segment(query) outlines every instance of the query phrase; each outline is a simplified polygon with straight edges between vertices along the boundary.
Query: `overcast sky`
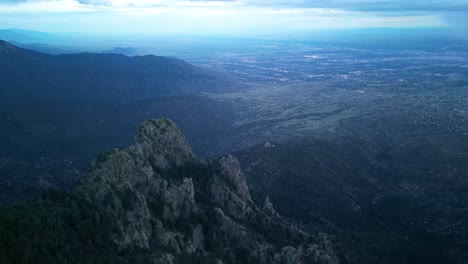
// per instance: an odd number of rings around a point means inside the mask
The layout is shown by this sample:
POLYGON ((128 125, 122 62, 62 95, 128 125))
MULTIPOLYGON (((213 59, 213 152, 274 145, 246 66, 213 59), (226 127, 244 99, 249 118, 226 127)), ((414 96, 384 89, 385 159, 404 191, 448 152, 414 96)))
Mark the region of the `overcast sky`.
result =
POLYGON ((323 29, 381 27, 404 28, 427 27, 447 27, 463 31, 467 30, 465 24, 468 24, 468 0, 378 0, 374 1, 364 0, 230 0, 220 1, 156 0, 0 0, 0 28, 20 28, 52 32, 141 33, 232 34, 271 34, 323 29))

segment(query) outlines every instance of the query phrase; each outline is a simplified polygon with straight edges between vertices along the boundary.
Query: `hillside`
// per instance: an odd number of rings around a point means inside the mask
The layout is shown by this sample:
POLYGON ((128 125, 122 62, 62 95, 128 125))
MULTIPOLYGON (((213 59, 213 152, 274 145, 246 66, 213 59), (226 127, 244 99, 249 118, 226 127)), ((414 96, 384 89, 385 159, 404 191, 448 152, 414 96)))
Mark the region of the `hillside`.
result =
MULTIPOLYGON (((366 134, 362 127, 353 133, 336 133, 330 135, 292 140, 282 143, 267 143, 235 153, 244 169, 253 200, 259 202, 266 196, 270 197, 280 213, 300 223, 314 228, 320 226, 336 237, 350 263, 465 263, 467 259, 467 216, 468 200, 466 196, 468 156, 463 142, 455 142, 454 138, 426 133, 408 135, 408 131, 394 132, 387 136, 381 131, 389 131, 389 127, 381 126, 366 134)), ((357 128, 361 122, 355 121, 353 125, 357 128)))
POLYGON ((44 190, 67 187, 81 177, 85 168, 98 153, 107 148, 130 144, 135 128, 146 119, 168 117, 178 122, 198 153, 210 148, 206 140, 222 132, 229 131, 234 105, 215 101, 203 96, 203 92, 223 92, 244 88, 239 84, 221 75, 199 68, 177 59, 152 56, 134 57, 112 54, 79 54, 54 56, 20 48, 0 40, 0 117, 2 121, 0 138, 0 202, 9 201, 32 196, 44 190))
POLYGON ((239 84, 222 75, 211 72, 197 67, 178 59, 153 56, 141 56, 131 57, 115 54, 96 54, 86 53, 62 55, 50 55, 20 48, 0 40, 0 82, 3 86, 0 95, 0 102, 8 101, 9 103, 37 101, 54 102, 80 101, 91 102, 119 102, 173 95, 199 94, 203 92, 222 92, 233 91, 240 88, 239 84))
POLYGON ((98 156, 88 174, 68 193, 44 195, 41 199, 0 209, 0 259, 2 263, 99 263, 284 263, 340 263, 326 234, 309 235, 294 225, 288 223, 275 212, 268 198, 264 207, 258 207, 252 200, 238 162, 232 155, 213 160, 203 160, 196 157, 182 134, 169 119, 148 120, 139 128, 133 145, 123 149, 111 149, 98 156))

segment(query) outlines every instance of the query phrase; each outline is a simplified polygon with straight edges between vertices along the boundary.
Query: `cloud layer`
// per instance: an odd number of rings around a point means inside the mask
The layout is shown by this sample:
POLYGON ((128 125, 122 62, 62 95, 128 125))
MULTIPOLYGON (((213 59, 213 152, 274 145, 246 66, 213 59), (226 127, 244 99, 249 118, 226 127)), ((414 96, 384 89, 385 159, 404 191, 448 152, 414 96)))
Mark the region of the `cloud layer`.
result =
MULTIPOLYGON (((100 6, 100 5, 122 7, 144 7, 165 6, 178 5, 182 2, 189 2, 209 5, 215 3, 228 3, 237 5, 263 7, 288 8, 329 8, 356 11, 379 12, 385 12, 434 11, 440 12, 455 11, 468 11, 468 0, 435 0, 431 1, 427 0, 343 0, 71 0, 83 5, 100 6)), ((63 2, 68 0, 3 0, 2 3, 11 3, 42 2, 63 2)))
POLYGON ((301 31, 313 29, 374 27, 441 27, 456 23, 459 30, 462 23, 468 22, 465 15, 468 11, 468 0, 334 0, 170 0, 2 0, 0 4, 0 25, 7 27, 19 27, 52 31, 110 31, 125 30, 130 32, 151 31, 219 33, 220 32, 277 32, 301 31), (457 19, 447 19, 455 16, 457 19))

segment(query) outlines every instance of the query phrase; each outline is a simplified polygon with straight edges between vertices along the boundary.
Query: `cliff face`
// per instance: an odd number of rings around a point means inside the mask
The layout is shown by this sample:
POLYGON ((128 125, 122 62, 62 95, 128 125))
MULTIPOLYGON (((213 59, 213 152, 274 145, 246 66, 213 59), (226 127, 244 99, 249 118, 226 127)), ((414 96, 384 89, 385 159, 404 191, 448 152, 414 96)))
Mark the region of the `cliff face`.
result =
MULTIPOLYGON (((88 174, 68 196, 66 204, 58 206, 56 201, 52 202, 53 213, 48 213, 58 224, 52 228, 52 237, 64 237, 64 242, 81 249, 74 251, 53 239, 50 246, 56 255, 73 263, 85 262, 90 260, 71 261, 74 257, 90 253, 80 253, 100 245, 102 241, 108 241, 98 252, 115 255, 123 262, 130 260, 139 263, 339 263, 331 244, 325 234, 310 235, 282 219, 274 210, 268 199, 264 208, 257 207, 252 201, 238 161, 232 155, 215 160, 201 160, 193 154, 187 141, 173 122, 167 119, 146 121, 138 130, 134 144, 124 149, 114 149, 106 151, 99 155, 88 174), (77 213, 81 219, 66 221, 69 207, 74 208, 84 204, 77 213), (89 234, 94 229, 107 231, 101 235, 89 234), (54 236, 57 233, 74 234, 70 235, 54 236), (73 199, 83 200, 77 204, 73 199)), ((25 239, 23 243, 32 248, 37 247, 33 239, 25 239)), ((0 232, 5 225, 11 218, 4 221, 0 218, 0 232)), ((49 216, 41 214, 47 226, 50 222, 49 216)), ((21 228, 12 235, 21 237, 21 228)), ((24 253, 20 247, 15 249, 18 255, 24 253)), ((12 261, 7 253, 6 264, 12 261)), ((31 255, 31 259, 44 257, 31 255)), ((47 235, 41 240, 49 241, 47 235)))

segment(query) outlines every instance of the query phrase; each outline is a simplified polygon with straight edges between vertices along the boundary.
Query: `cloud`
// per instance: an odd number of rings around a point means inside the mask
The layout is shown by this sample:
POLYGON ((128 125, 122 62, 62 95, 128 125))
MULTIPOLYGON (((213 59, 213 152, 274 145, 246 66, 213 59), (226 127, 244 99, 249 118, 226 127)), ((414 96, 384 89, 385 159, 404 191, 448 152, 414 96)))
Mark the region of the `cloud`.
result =
POLYGON ((375 0, 372 1, 368 0, 287 0, 274 0, 270 1, 254 0, 238 0, 238 2, 242 2, 248 4, 268 6, 308 7, 313 8, 333 8, 356 11, 386 12, 384 11, 395 12, 422 11, 453 11, 468 10, 468 1, 464 0, 435 0, 431 1, 427 0, 375 0))
POLYGON ((3 0, 2 2, 7 4, 16 3, 27 2, 27 0, 3 0))
MULTIPOLYGON (((468 0, 373 0, 73 0, 80 4, 96 6, 102 5, 107 6, 130 6, 137 7, 160 6, 166 6, 177 5, 182 2, 189 2, 208 5, 215 3, 230 3, 239 6, 272 7, 270 8, 326 8, 347 10, 351 11, 374 12, 428 12, 435 11, 439 12, 462 11, 468 11, 468 0)), ((60 2, 66 0, 2 0, 2 2, 12 3, 16 3, 48 1, 60 2)))
MULTIPOLYGON (((445 26, 448 20, 442 20, 457 10, 467 10, 468 0, 429 0, 425 1, 415 0, 328 0, 204 0, 0 0, 0 24, 4 27, 21 27, 35 30, 50 31, 81 31, 110 32, 114 31, 133 32, 162 32, 173 33, 182 32, 225 33, 236 32, 280 32, 301 31, 313 29, 378 27, 438 27, 445 26)), ((464 19, 460 15, 456 21, 449 24, 460 28, 464 19)))
POLYGON ((100 5, 111 6, 112 4, 113 3, 109 0, 77 0, 78 3, 85 5, 100 5))
POLYGON ((30 13, 28 14, 48 13, 73 12, 92 11, 88 5, 81 5, 75 0, 8 0, 10 3, 0 3, 0 13, 15 14, 30 13))

